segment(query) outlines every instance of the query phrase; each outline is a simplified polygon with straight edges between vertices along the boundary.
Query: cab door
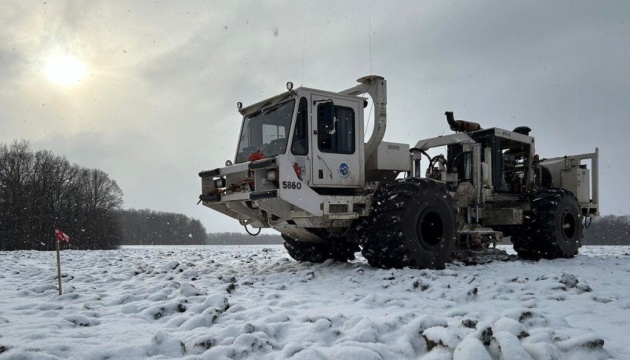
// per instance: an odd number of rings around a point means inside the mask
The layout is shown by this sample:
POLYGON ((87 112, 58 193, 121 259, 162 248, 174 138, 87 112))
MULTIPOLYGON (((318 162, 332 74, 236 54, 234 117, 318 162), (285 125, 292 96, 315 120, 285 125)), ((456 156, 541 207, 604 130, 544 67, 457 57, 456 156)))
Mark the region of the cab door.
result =
POLYGON ((362 187, 364 183, 363 154, 363 130, 361 126, 362 111, 359 107, 359 101, 353 101, 332 96, 311 95, 311 101, 312 109, 311 113, 312 135, 310 143, 312 158, 312 164, 311 181, 314 186, 325 187, 362 187))

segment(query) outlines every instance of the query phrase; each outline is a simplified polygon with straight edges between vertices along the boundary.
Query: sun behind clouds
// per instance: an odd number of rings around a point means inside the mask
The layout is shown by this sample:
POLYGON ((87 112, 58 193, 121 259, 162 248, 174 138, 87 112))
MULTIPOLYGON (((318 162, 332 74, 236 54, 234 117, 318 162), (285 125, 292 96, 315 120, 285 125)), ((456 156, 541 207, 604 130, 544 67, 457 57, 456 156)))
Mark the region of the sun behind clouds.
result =
POLYGON ((44 71, 47 78, 51 82, 61 86, 71 86, 80 84, 86 77, 88 73, 87 65, 76 57, 71 55, 56 55, 50 57, 46 63, 44 71))

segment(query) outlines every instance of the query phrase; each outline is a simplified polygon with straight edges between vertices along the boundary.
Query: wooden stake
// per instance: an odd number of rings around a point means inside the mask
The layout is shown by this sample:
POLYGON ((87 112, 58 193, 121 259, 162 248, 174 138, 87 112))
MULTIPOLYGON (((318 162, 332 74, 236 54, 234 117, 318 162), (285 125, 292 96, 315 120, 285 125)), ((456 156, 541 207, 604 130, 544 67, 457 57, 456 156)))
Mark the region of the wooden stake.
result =
POLYGON ((58 278, 59 291, 59 295, 62 295, 62 285, 61 274, 60 255, 60 243, 59 239, 56 239, 56 246, 57 258, 58 278))

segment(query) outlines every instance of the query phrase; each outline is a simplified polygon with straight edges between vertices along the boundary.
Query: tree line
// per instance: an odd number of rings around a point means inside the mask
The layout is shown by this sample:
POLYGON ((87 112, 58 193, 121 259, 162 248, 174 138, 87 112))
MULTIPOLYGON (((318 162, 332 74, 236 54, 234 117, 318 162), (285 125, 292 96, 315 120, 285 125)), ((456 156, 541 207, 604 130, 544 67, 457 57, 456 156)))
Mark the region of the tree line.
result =
POLYGON ((47 150, 33 151, 27 141, 16 141, 9 145, 0 144, 0 250, 21 250, 25 249, 50 250, 54 248, 54 227, 59 226, 63 231, 72 236, 72 249, 110 249, 117 248, 120 242, 120 230, 117 223, 115 211, 121 208, 123 193, 116 183, 102 170, 84 168, 70 162, 64 157, 55 155, 47 150))
MULTIPOLYGON (((208 234, 199 220, 189 218, 185 215, 147 210, 121 210, 123 193, 114 180, 101 170, 84 168, 69 162, 64 156, 58 156, 47 150, 33 151, 27 141, 21 140, 9 144, 0 144, 0 250, 54 250, 54 227, 58 226, 72 237, 71 247, 75 249, 114 249, 121 245, 207 245, 282 244, 282 239, 277 235, 262 234, 254 238, 242 233, 218 233, 208 234)), ((595 220, 585 232, 584 245, 630 245, 630 217, 609 215, 595 220)))
POLYGON ((64 157, 55 155, 47 150, 33 151, 28 141, 20 140, 7 145, 0 143, 0 250, 54 250, 54 230, 56 226, 71 237, 71 243, 61 245, 74 249, 114 249, 122 245, 179 245, 206 244, 207 234, 201 222, 181 214, 158 212, 150 210, 122 210, 123 193, 115 181, 109 178, 108 174, 98 169, 87 169, 71 163, 64 157))
POLYGON ((608 215, 597 219, 593 220, 589 228, 584 231, 583 245, 630 245, 630 215, 620 216, 608 215))
POLYGON ((117 218, 120 224, 122 239, 122 244, 127 245, 205 245, 207 238, 206 230, 199 220, 190 218, 184 215, 175 213, 159 212, 151 210, 121 210, 117 212, 117 218))

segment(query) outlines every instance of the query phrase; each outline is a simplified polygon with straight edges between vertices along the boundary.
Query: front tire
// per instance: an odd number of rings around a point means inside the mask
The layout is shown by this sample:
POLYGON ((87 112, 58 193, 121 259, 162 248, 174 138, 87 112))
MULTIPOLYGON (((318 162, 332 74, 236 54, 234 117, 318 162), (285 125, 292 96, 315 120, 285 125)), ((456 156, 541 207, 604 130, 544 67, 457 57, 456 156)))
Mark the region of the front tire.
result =
POLYGON ((572 258, 578 253, 578 249, 581 245, 581 240, 583 236, 582 218, 580 205, 570 191, 560 188, 549 188, 535 191, 529 197, 531 211, 525 218, 523 230, 512 235, 512 241, 514 245, 514 249, 521 258, 534 259, 545 258, 549 259, 560 258, 572 258))
POLYGON ((457 234, 456 217, 452 198, 443 184, 427 179, 408 178, 398 180, 380 187, 374 194, 372 213, 363 225, 361 243, 363 247, 362 253, 372 266, 384 268, 400 268, 405 267, 420 268, 443 269, 446 262, 450 261, 457 234))

